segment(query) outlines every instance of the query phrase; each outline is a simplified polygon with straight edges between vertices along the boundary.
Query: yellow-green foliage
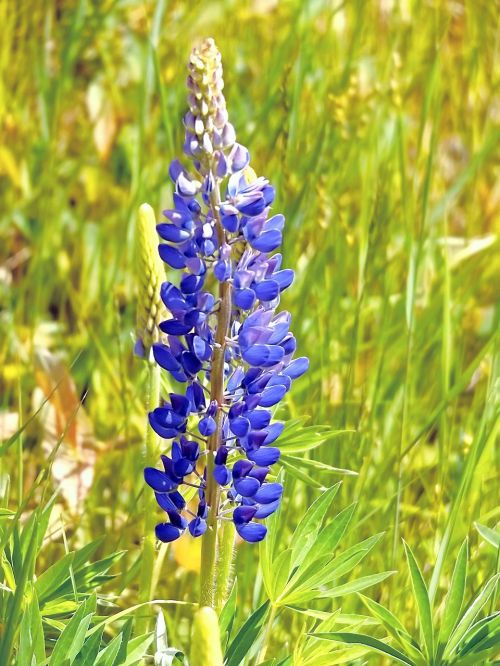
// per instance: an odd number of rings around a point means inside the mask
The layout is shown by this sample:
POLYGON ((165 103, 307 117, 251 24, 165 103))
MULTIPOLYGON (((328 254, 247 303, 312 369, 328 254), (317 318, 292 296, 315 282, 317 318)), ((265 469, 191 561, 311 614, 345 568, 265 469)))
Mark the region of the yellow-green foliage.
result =
MULTIPOLYGON (((498 55, 497 8, 493 0, 204 0, 0 0, 0 545, 3 555, 0 577, 0 636, 11 638, 0 659, 15 648, 20 633, 16 618, 36 616, 31 586, 48 566, 99 537, 91 560, 124 550, 98 589, 109 601, 96 607, 99 616, 138 603, 144 515, 142 466, 147 370, 132 353, 138 303, 141 330, 153 331, 160 265, 154 256, 154 233, 138 237, 137 210, 144 201, 150 203, 157 221, 171 204, 170 160, 182 155, 186 63, 194 44, 211 35, 222 53, 227 107, 239 141, 250 148, 254 172, 270 178, 278 190, 273 212, 286 214, 283 264, 296 270, 296 282, 284 295, 282 307, 291 311, 299 350, 311 358, 311 371, 295 384, 278 418, 309 417, 309 424, 343 432, 316 448, 312 431, 304 431, 310 450, 297 452, 295 469, 286 469, 285 496, 272 568, 280 588, 294 528, 323 488, 343 479, 327 518, 358 502, 351 527, 342 538, 341 553, 358 541, 385 532, 347 580, 390 570, 398 572, 362 593, 391 610, 414 636, 419 630, 402 539, 410 546, 428 585, 438 561, 434 612, 440 617, 459 547, 469 536, 468 600, 498 568, 498 550, 474 529, 475 521, 494 531, 498 522, 498 274, 498 55), (48 529, 36 553, 23 593, 20 552, 12 533, 57 492, 48 529), (334 468, 351 469, 358 475, 339 477, 334 468), (139 276, 135 261, 138 244, 143 250, 139 276), (17 434, 47 398, 44 408, 17 434)), ((331 666, 334 658, 308 634, 321 621, 326 632, 358 629, 385 639, 384 631, 359 622, 367 607, 356 594, 313 602, 315 617, 281 607, 269 632, 266 661, 296 652, 298 663, 331 666)), ((159 550, 151 576, 157 599, 196 602, 200 543, 186 538, 159 550)), ((257 548, 241 546, 236 561, 238 611, 231 636, 265 600, 257 548)), ((48 655, 60 630, 74 610, 84 573, 49 599, 41 599, 48 655)), ((170 644, 189 652, 191 607, 164 606, 170 644)), ((343 663, 381 663, 379 657, 352 656, 343 663)), ((143 208, 143 219, 152 228, 153 212, 143 208)), ((107 642, 117 633, 115 624, 103 634, 107 642)))

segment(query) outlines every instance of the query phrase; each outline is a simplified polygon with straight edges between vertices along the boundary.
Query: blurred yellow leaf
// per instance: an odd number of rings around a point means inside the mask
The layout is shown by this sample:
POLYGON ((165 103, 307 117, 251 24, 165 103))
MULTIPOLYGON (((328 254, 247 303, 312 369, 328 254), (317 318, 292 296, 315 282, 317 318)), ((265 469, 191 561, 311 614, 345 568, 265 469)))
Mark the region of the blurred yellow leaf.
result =
POLYGON ((64 362, 57 356, 45 349, 37 348, 35 352, 35 376, 38 386, 33 395, 33 406, 35 410, 48 399, 39 416, 43 429, 43 447, 48 455, 52 451, 63 434, 64 436, 52 466, 52 475, 69 509, 74 513, 78 513, 92 484, 96 459, 95 440, 90 422, 81 404, 72 378, 64 362))

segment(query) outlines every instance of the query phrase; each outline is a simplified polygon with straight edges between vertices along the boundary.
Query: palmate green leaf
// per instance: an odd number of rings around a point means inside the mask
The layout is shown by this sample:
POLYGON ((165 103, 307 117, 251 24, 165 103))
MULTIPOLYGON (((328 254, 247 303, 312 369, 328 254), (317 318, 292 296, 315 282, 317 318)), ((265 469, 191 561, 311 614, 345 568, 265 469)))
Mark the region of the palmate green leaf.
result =
POLYGON ((280 446, 287 454, 300 453, 314 449, 335 438, 343 434, 356 432, 352 430, 332 430, 330 426, 325 425, 323 426, 319 425, 305 426, 310 417, 305 416, 300 418, 287 421, 283 432, 280 439, 280 446))
POLYGON ((421 630, 423 635, 426 651, 426 655, 429 661, 433 658, 434 648, 434 633, 431 608, 429 597, 426 585, 420 570, 413 554, 409 546, 403 541, 408 564, 413 591, 417 606, 421 630))
POLYGON ((500 654, 500 612, 497 612, 492 615, 486 617, 481 620, 472 626, 464 636, 459 651, 460 656, 473 652, 482 651, 496 645, 500 654))
POLYGON ((99 652, 97 659, 94 666, 113 666, 122 645, 123 639, 122 632, 115 637, 111 640, 105 648, 99 652))
POLYGON ((398 644, 403 651, 412 659, 417 662, 424 660, 424 656, 420 650, 418 645, 399 620, 391 611, 372 599, 360 594, 359 596, 364 604, 372 614, 384 627, 389 634, 398 644))
POLYGON ((489 579, 472 602, 467 608, 455 629, 451 635, 443 654, 443 659, 448 659, 455 651, 478 615, 482 609, 487 604, 492 594, 500 577, 500 573, 489 579))
POLYGON ((287 460, 287 456, 280 456, 280 463, 290 476, 304 483, 309 487, 317 489, 322 491, 326 490, 325 485, 320 482, 315 478, 307 473, 291 461, 287 460))
POLYGON ((95 633, 86 640, 81 650, 77 656, 74 662, 76 666, 85 666, 89 664, 94 664, 99 653, 103 634, 105 628, 101 628, 101 630, 95 633))
POLYGON ((37 552, 36 546, 37 540, 37 529, 36 524, 29 530, 30 536, 29 546, 26 551, 26 556, 22 559, 21 552, 21 546, 17 526, 13 533, 15 546, 14 547, 17 552, 17 561, 14 565, 14 571, 16 576, 14 593, 7 595, 3 608, 4 624, 0 638, 0 664, 9 664, 18 628, 20 624, 25 592, 32 580, 37 552))
POLYGON ((356 633, 342 632, 329 632, 327 633, 312 633, 310 635, 320 639, 334 641, 342 643, 358 645, 364 646, 378 652, 390 657, 400 663, 410 666, 415 666, 415 662, 401 652, 381 641, 368 635, 356 633))
MULTIPOLYGON (((498 645, 496 645, 482 651, 461 657, 456 661, 453 662, 454 665, 459 666, 476 666, 489 663, 489 659, 498 657, 499 652, 498 645)), ((494 663, 497 664, 496 660, 494 663)))
MULTIPOLYGON (((107 574, 110 568, 123 557, 126 551, 120 551, 98 561, 81 565, 78 559, 69 557, 63 566, 54 565, 54 570, 44 579, 42 589, 44 602, 48 600, 57 599, 74 598, 74 592, 73 582, 80 594, 87 594, 100 585, 115 577, 107 574), (57 588, 57 576, 60 571, 60 584, 57 588)), ((41 611, 45 614, 44 606, 41 611)))
POLYGON ((122 662, 122 666, 132 666, 142 660, 154 639, 154 633, 148 633, 134 638, 127 643, 127 654, 126 659, 122 662))
POLYGON ((288 469, 292 466, 296 468, 305 468, 315 473, 320 472, 352 476, 356 476, 359 474, 354 471, 342 468, 338 468, 325 463, 321 461, 294 456, 284 453, 280 458, 280 463, 286 465, 288 469))
POLYGON ((437 653, 436 655, 438 659, 443 653, 449 638, 457 623, 459 618, 463 603, 465 592, 467 572, 468 552, 468 543, 466 539, 462 545, 459 552, 453 573, 449 591, 446 598, 444 608, 445 608, 441 624, 438 640, 437 653))
POLYGON ((24 613, 21 622, 19 640, 19 644, 16 662, 18 666, 32 666, 33 660, 36 664, 45 661, 45 650, 42 620, 35 592, 31 585, 31 589, 27 596, 24 613))
POLYGON ((292 553, 291 566, 293 570, 302 563, 315 543, 325 517, 328 513, 329 508, 340 487, 340 481, 320 495, 309 508, 295 530, 292 539, 292 553))
POLYGON ((66 626, 59 637, 55 645, 49 662, 49 666, 66 666, 67 663, 72 664, 83 646, 91 622, 96 609, 96 598, 93 594, 89 599, 83 602, 66 626))
POLYGON ((395 571, 388 571, 361 577, 347 583, 337 586, 330 590, 319 593, 318 598, 335 598, 358 592, 381 582, 397 572, 395 571))
POLYGON ((133 613, 140 608, 150 605, 180 605, 191 606, 196 604, 188 602, 174 600, 154 599, 150 601, 140 603, 124 609, 102 620, 87 632, 87 636, 90 636, 111 624, 133 613))
POLYGON ((272 590, 272 595, 269 599, 273 605, 283 591, 287 583, 291 570, 292 549, 287 549, 281 553, 276 559, 273 567, 275 572, 273 577, 272 590))
POLYGON ((289 605, 300 604, 320 596, 319 591, 321 587, 321 593, 326 593, 325 587, 330 583, 335 582, 342 576, 348 573, 358 564, 362 561, 383 535, 379 534, 371 537, 351 547, 336 558, 332 559, 328 556, 312 562, 303 572, 306 562, 292 577, 278 601, 280 605, 289 605))
POLYGON ((220 614, 219 621, 222 648, 224 652, 226 648, 231 636, 232 629, 236 615, 237 591, 238 588, 237 583, 237 577, 235 577, 229 596, 220 614))
POLYGON ((336 515, 332 522, 322 528, 314 545, 314 556, 318 559, 329 554, 333 554, 339 544, 351 521, 355 511, 357 504, 353 503, 336 515))
POLYGON ((405 636, 408 640, 412 640, 410 635, 396 616, 391 611, 375 601, 361 594, 360 593, 359 597, 367 608, 386 628, 390 628, 392 635, 396 638, 400 635, 405 636))
POLYGON ((129 617, 124 624, 121 630, 120 634, 122 638, 118 652, 115 662, 117 665, 122 664, 125 659, 127 655, 127 647, 129 643, 132 633, 133 626, 133 620, 129 617))
POLYGON ((283 509, 282 508, 283 504, 281 503, 278 509, 267 521, 267 526, 268 530, 266 538, 259 543, 259 562, 262 573, 264 586, 268 597, 271 599, 273 595, 274 575, 274 555, 276 539, 278 532, 283 509))
POLYGON ((36 582, 36 589, 41 607, 52 598, 59 598, 61 595, 57 593, 65 583, 68 583, 72 591, 71 578, 71 570, 75 576, 92 556, 103 542, 103 538, 99 538, 77 551, 73 551, 65 555, 42 573, 38 578, 36 582))
POLYGON ((500 534, 499 532, 477 522, 474 525, 476 529, 483 539, 486 541, 496 549, 500 549, 500 534))
POLYGON ((260 643, 259 639, 263 629, 263 626, 269 611, 269 602, 267 601, 253 613, 249 617, 240 629, 231 643, 225 655, 225 666, 239 666, 249 654, 252 648, 257 648, 260 643))

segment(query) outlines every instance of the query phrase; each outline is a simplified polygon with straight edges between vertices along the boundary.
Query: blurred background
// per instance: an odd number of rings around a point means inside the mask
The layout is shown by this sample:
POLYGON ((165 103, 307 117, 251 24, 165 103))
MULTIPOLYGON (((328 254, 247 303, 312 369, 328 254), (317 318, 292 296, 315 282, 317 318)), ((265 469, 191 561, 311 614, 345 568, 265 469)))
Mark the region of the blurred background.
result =
MULTIPOLYGON (((498 122, 500 118, 497 17, 495 3, 484 0, 258 0, 252 1, 0 0, 0 439, 4 442, 0 464, 0 504, 26 516, 57 488, 56 506, 36 565, 41 570, 65 553, 63 532, 72 550, 101 536, 100 555, 126 550, 101 592, 123 607, 137 602, 137 575, 142 536, 141 502, 146 380, 145 365, 132 354, 140 280, 135 269, 137 207, 148 201, 159 215, 170 204, 169 161, 182 153, 186 62, 193 44, 206 36, 214 37, 223 55, 228 109, 240 142, 250 148, 253 168, 276 184, 275 210, 287 215, 283 262, 296 270, 297 280, 282 302, 292 312, 299 350, 311 358, 311 371, 296 384, 280 416, 304 420, 304 438, 320 429, 325 443, 300 457, 296 470, 288 471, 282 545, 319 490, 344 478, 335 502, 337 511, 357 500, 354 541, 385 530, 385 536, 368 560, 369 573, 391 569, 401 572, 371 591, 375 599, 391 602, 412 627, 414 621, 400 537, 410 543, 428 575, 445 533, 450 563, 467 533, 471 540, 470 592, 499 566, 495 551, 473 530, 475 520, 494 528, 499 517, 495 387, 498 278, 498 122), (356 471, 358 476, 339 476, 331 466, 356 471)), ((157 593, 160 598, 193 599, 199 562, 198 543, 184 538, 166 551, 157 593)), ((255 548, 242 546, 238 568, 241 619, 261 595, 255 548)), ((293 644, 308 618, 290 613, 273 640, 293 644)), ((168 619, 173 641, 185 642, 184 608, 168 619)), ((342 600, 344 612, 361 612, 358 598, 342 600)), ((452 569, 444 567, 443 587, 452 569)))

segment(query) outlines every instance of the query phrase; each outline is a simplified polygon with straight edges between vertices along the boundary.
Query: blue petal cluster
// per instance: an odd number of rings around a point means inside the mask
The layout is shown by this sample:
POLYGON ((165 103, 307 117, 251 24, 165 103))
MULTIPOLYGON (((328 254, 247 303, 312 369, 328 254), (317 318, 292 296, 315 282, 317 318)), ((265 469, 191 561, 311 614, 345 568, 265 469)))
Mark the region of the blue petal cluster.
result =
MULTIPOLYGON (((156 526, 156 536, 164 542, 176 539, 187 530, 196 537, 207 531, 207 484, 218 483, 217 519, 232 519, 241 538, 253 542, 263 540, 267 528, 260 522, 279 508, 283 487, 272 479, 271 468, 281 456, 277 443, 284 424, 272 420, 272 411, 291 388, 292 381, 307 371, 309 361, 304 357, 294 358, 297 343, 290 329, 290 313, 276 312, 281 293, 293 283, 294 271, 282 267, 282 255, 275 252, 282 241, 284 216, 270 214, 276 191, 265 178, 257 177, 249 167, 249 151, 234 141, 234 130, 227 130, 227 117, 223 113, 224 129, 213 125, 211 133, 204 131, 206 119, 195 140, 193 132, 197 125, 196 107, 192 105, 186 123, 185 153, 194 161, 196 175, 192 175, 176 160, 168 171, 174 184, 173 208, 163 211, 166 221, 158 225, 160 257, 169 267, 179 271, 179 280, 162 284, 161 298, 172 317, 160 324, 163 339, 152 346, 155 360, 184 390, 170 394, 164 403, 149 414, 150 425, 160 437, 172 441, 170 456, 162 456, 163 469, 145 468, 145 479, 170 520, 156 526), (221 285, 228 285, 231 302, 230 320, 223 344, 216 342, 221 285), (212 388, 215 351, 223 347, 223 401, 214 400, 212 388), (178 489, 184 484, 196 487, 199 508, 191 512, 178 489), (210 471, 211 479, 207 478, 206 455, 215 455, 210 471)), ((218 112, 226 106, 218 96, 218 112)), ((196 94, 196 85, 191 81, 190 90, 196 94)))

